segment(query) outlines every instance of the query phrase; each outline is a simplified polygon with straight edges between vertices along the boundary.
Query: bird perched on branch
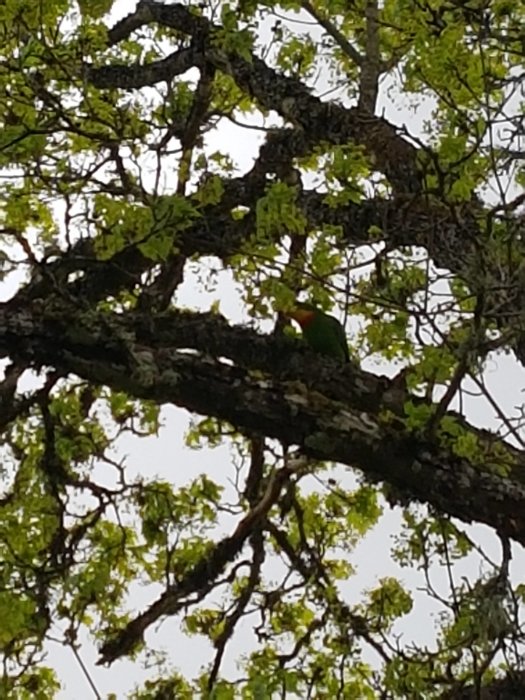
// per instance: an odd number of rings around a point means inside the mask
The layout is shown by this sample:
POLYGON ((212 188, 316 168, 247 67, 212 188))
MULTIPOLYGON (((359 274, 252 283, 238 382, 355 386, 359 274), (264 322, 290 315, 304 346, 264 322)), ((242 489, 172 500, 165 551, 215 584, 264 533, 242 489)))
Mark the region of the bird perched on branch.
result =
POLYGON ((347 363, 350 359, 346 335, 342 324, 334 317, 325 313, 311 304, 298 302, 294 308, 283 313, 289 318, 297 322, 300 327, 306 342, 314 351, 347 363))

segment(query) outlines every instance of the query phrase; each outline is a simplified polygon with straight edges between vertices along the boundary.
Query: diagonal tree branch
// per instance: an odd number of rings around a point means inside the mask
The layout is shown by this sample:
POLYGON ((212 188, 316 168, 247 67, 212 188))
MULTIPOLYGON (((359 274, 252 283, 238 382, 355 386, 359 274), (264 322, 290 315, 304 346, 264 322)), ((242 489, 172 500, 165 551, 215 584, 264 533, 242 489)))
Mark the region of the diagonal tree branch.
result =
POLYGON ((364 58, 361 54, 348 40, 334 24, 327 18, 320 14, 316 8, 307 0, 303 0, 302 5, 303 9, 311 15, 319 25, 323 27, 341 49, 357 66, 361 67, 364 62, 364 58))
POLYGON ((107 664, 132 651, 141 640, 146 629, 163 616, 176 614, 184 605, 184 599, 188 594, 198 591, 201 598, 212 588, 215 581, 227 564, 233 561, 241 551, 245 543, 265 517, 269 510, 277 501, 283 487, 293 473, 302 468, 304 460, 298 459, 295 464, 290 464, 273 473, 270 478, 265 491, 260 499, 240 522, 233 533, 219 542, 207 556, 202 558, 181 580, 167 590, 151 605, 142 613, 135 618, 122 630, 102 646, 99 664, 107 664))
MULTIPOLYGON (((363 145, 373 157, 375 167, 386 174, 395 191, 416 193, 421 191, 421 179, 417 162, 417 149, 399 136, 396 128, 384 119, 363 113, 357 108, 347 109, 334 103, 323 102, 312 94, 299 80, 282 75, 254 54, 248 60, 235 53, 222 51, 214 40, 218 29, 204 18, 193 14, 186 8, 177 4, 167 5, 149 0, 142 0, 136 12, 118 23, 108 34, 110 46, 115 45, 139 27, 152 22, 180 31, 192 37, 194 66, 201 68, 209 64, 231 76, 242 90, 254 98, 264 108, 274 110, 286 120, 304 129, 306 150, 296 155, 306 155, 318 143, 346 144, 351 140, 363 145)), ((86 78, 99 88, 119 88, 129 89, 143 87, 166 79, 166 59, 143 67, 137 66, 115 65, 99 68, 85 67, 86 78)), ((170 64, 176 72, 186 63, 173 57, 170 64)))
MULTIPOLYGON (((508 247, 502 248, 500 258, 493 251, 489 258, 483 253, 486 236, 481 227, 489 214, 476 205, 465 204, 461 207, 447 207, 437 201, 424 198, 374 198, 337 207, 332 207, 321 193, 305 191, 298 194, 297 204, 304 213, 310 228, 319 229, 328 224, 341 228, 343 244, 352 246, 369 244, 378 240, 378 233, 389 249, 408 246, 424 247, 437 267, 444 268, 462 278, 474 294, 481 293, 488 297, 493 320, 506 332, 511 318, 512 335, 509 339, 519 360, 525 364, 525 328, 520 321, 525 293, 525 278, 521 273, 520 261, 525 254, 523 243, 518 236, 510 236, 515 252, 508 256, 508 247)), ((143 255, 137 245, 127 247, 106 261, 97 260, 94 241, 82 239, 57 261, 46 264, 44 278, 40 273, 8 303, 14 310, 28 299, 43 298, 60 288, 68 295, 85 300, 96 301, 125 289, 133 289, 140 281, 140 276, 155 263, 143 255), (81 279, 67 283, 69 274, 83 272, 81 279)), ((264 147, 262 153, 251 173, 244 177, 225 181, 223 196, 219 204, 203 208, 202 215, 192 226, 173 234, 174 243, 182 256, 213 255, 223 260, 240 251, 256 229, 254 203, 264 192, 265 174, 277 165, 264 147), (231 213, 232 206, 241 204, 251 208, 243 220, 233 220, 231 213)), ((522 224, 519 217, 505 221, 507 231, 518 230, 522 224)), ((281 157, 281 151, 277 147, 272 153, 281 157)))
POLYGON ((298 445, 304 454, 320 460, 337 461, 362 470, 371 480, 385 480, 412 498, 428 503, 441 511, 464 520, 482 522, 521 542, 525 542, 525 488, 522 475, 524 458, 520 451, 507 447, 508 476, 501 475, 501 447, 506 445, 488 431, 474 431, 483 449, 485 463, 475 463, 454 454, 453 444, 410 432, 399 418, 386 420, 374 405, 371 385, 388 387, 390 382, 350 367, 342 367, 309 353, 291 353, 292 342, 259 335, 246 329, 232 328, 210 316, 186 315, 187 324, 175 314, 165 316, 165 327, 148 325, 148 318, 103 317, 95 312, 83 313, 76 307, 67 312, 64 304, 47 309, 38 304, 14 314, 5 308, 0 313, 0 350, 3 355, 14 354, 38 367, 51 365, 62 373, 73 373, 93 383, 124 391, 132 396, 185 407, 190 411, 218 417, 244 430, 261 432, 286 444, 298 445), (210 355, 235 356, 238 365, 207 359, 210 355), (274 372, 262 377, 252 369, 271 364, 274 357, 274 372), (497 446, 500 471, 493 471, 491 453, 497 446), (179 350, 183 347, 203 353, 204 357, 179 350), (307 382, 300 381, 301 373, 293 374, 299 365, 307 382), (168 338, 178 339, 170 346, 168 338))

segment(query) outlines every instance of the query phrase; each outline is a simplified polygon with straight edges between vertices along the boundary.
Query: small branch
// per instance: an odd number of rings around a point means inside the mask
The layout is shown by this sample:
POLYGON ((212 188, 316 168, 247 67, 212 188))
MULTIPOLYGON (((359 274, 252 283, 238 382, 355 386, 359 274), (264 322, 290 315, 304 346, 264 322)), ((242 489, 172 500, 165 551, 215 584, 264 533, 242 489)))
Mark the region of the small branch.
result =
POLYGON ((260 529, 257 529, 252 536, 253 559, 252 559, 248 581, 238 598, 233 612, 225 619, 223 631, 215 641, 215 647, 217 651, 208 681, 208 691, 211 693, 217 679, 222 659, 228 642, 231 638, 235 629, 236 624, 242 616, 260 580, 261 568, 265 558, 265 553, 263 539, 260 529))
POLYGON ((331 36, 344 53, 346 55, 359 67, 363 66, 364 58, 359 52, 346 38, 330 20, 320 14, 311 4, 308 0, 303 0, 302 5, 303 9, 313 17, 319 25, 323 27, 327 33, 331 36))
POLYGON ((340 624, 348 629, 354 635, 365 640, 379 655, 387 664, 390 660, 387 654, 379 642, 373 638, 366 619, 361 615, 354 613, 338 596, 336 591, 330 589, 330 579, 319 561, 306 562, 294 548, 285 533, 268 520, 265 527, 289 559, 294 569, 298 571, 306 582, 313 582, 319 589, 327 607, 340 624))

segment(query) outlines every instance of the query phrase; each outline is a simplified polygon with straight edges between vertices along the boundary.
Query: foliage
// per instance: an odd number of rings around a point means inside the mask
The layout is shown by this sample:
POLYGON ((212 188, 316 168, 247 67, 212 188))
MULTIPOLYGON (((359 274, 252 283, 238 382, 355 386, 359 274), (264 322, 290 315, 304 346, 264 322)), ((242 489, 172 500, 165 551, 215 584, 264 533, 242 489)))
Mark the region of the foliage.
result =
POLYGON ((4 698, 53 698, 60 690, 61 674, 45 656, 58 641, 81 659, 84 644, 96 644, 103 664, 128 656, 141 662, 150 676, 129 698, 465 698, 498 688, 502 698, 525 696, 523 582, 510 574, 509 562, 525 541, 522 412, 499 406, 487 387, 486 369, 499 353, 514 354, 516 368, 525 362, 523 211, 523 79, 525 6, 506 0, 322 0, 240 0, 170 3, 142 0, 135 9, 117 0, 7 0, 1 5, 0 148, 2 223, 0 270, 7 300, 0 309, 0 346, 6 366, 0 397, 2 491, 0 495, 0 695, 4 698), (299 296, 338 316, 346 324, 353 361, 346 367, 307 352, 282 315, 299 296), (184 463, 189 451, 171 441, 173 472, 163 474, 148 457, 135 470, 123 452, 152 450, 161 428, 176 432, 184 414, 166 419, 167 403, 200 415, 186 431, 186 446, 201 456, 197 474, 184 463), (167 658, 151 631, 158 620, 175 616, 185 638, 207 640, 209 652, 196 674, 186 673, 174 646, 167 658), (473 426, 464 403, 475 390, 499 419, 500 432, 473 426), (232 284, 244 317, 222 318, 217 300, 198 312, 198 294, 218 294, 232 284), (496 562, 472 521, 488 525, 503 552, 496 562), (434 606, 436 628, 421 642, 418 628, 434 606), (359 576, 368 568, 378 574, 364 586, 359 576), (392 522, 398 531, 391 543, 385 530, 392 522))

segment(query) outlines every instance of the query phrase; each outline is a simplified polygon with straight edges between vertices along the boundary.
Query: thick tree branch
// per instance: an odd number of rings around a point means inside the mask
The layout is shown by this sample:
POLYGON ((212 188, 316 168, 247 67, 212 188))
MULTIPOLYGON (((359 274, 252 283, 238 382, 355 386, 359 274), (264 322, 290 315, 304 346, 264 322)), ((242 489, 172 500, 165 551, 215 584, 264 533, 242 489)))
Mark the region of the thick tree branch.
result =
MULTIPOLYGON (((334 103, 323 102, 312 94, 299 80, 284 76, 253 54, 247 60, 236 54, 222 51, 214 40, 218 29, 204 18, 193 14, 186 8, 177 4, 167 5, 149 0, 143 0, 135 13, 118 23, 109 33, 109 45, 116 44, 142 25, 153 22, 192 36, 193 61, 196 67, 203 68, 208 64, 232 76, 239 87, 266 109, 274 110, 286 120, 304 129, 306 150, 296 155, 305 155, 321 142, 345 144, 351 141, 362 144, 373 157, 375 167, 386 174, 394 190, 402 192, 421 192, 421 179, 416 160, 418 150, 399 136, 395 127, 384 119, 365 114, 358 108, 347 109, 334 103)), ((188 59, 185 51, 183 60, 176 55, 147 66, 114 65, 98 68, 86 67, 86 77, 98 88, 136 88, 166 80, 167 66, 171 66, 176 76, 188 59)))
POLYGON ((366 30, 365 57, 361 68, 359 101, 358 104, 360 109, 370 114, 375 113, 379 84, 379 78, 381 70, 380 54, 379 29, 378 17, 379 13, 377 0, 367 0, 365 7, 366 30))
POLYGON ((494 679, 480 688, 470 685, 449 691, 443 694, 441 700, 516 700, 525 696, 525 672, 521 671, 510 671, 505 677, 494 679))
MULTIPOLYGON (((381 238, 390 249, 407 246, 424 247, 436 266, 447 269, 463 279, 474 294, 482 292, 489 298, 492 318, 504 331, 508 329, 508 320, 512 319, 512 346, 521 362, 525 364, 525 328, 521 322, 525 285, 519 262, 525 254, 522 243, 518 237, 512 237, 515 253, 509 257, 507 248, 502 248, 501 258, 494 254, 489 259, 484 253, 484 242, 487 238, 480 224, 489 215, 477 206, 447 207, 435 200, 424 197, 383 199, 377 198, 335 207, 328 204, 323 194, 306 190, 298 195, 297 204, 305 214, 310 228, 315 229, 327 224, 341 227, 343 241, 353 246, 368 244, 381 238)), ((124 289, 132 289, 140 282, 140 276, 155 264, 134 245, 129 246, 106 261, 97 260, 93 241, 84 239, 75 244, 60 260, 46 265, 44 278, 40 275, 10 301, 11 307, 16 308, 28 298, 43 298, 59 288, 74 296, 87 300, 96 301, 124 289), (83 277, 65 285, 68 275, 82 271, 83 277)), ((250 175, 225 182, 223 198, 219 204, 207 207, 200 218, 190 227, 174 234, 174 243, 182 256, 213 255, 223 260, 240 251, 256 228, 254 203, 264 192, 265 174, 277 166, 264 146, 260 157, 250 175), (235 204, 249 206, 252 210, 241 220, 233 220, 231 210, 235 204)), ((507 221, 508 227, 519 229, 520 220, 507 221)), ((284 157, 279 147, 270 152, 284 157)))
POLYGON ((362 470, 373 480, 385 480, 411 497, 430 504, 441 511, 464 520, 482 522, 525 544, 525 486, 523 482, 523 454, 508 447, 508 476, 501 475, 502 455, 498 453, 499 473, 491 469, 492 446, 498 441, 490 432, 478 431, 479 440, 486 436, 485 464, 475 464, 457 456, 444 444, 407 431, 402 420, 382 418, 369 388, 389 380, 374 377, 351 367, 341 367, 309 353, 290 353, 293 343, 259 335, 246 329, 230 329, 224 322, 209 316, 187 315, 187 324, 174 314, 164 316, 164 326, 144 318, 101 315, 76 309, 67 312, 63 305, 51 309, 37 303, 34 309, 0 312, 0 349, 3 355, 12 354, 37 366, 52 365, 61 373, 73 373, 93 383, 124 391, 133 396, 181 406, 198 413, 219 417, 244 430, 257 431, 284 443, 298 445, 306 455, 323 460, 337 461, 362 470), (233 366, 217 359, 206 359, 211 355, 236 358, 233 366), (252 370, 267 366, 275 371, 262 375, 252 370), (203 356, 186 353, 188 349, 199 351, 203 356), (300 364, 303 372, 293 373, 300 364), (248 350, 248 339, 254 348, 248 350))

